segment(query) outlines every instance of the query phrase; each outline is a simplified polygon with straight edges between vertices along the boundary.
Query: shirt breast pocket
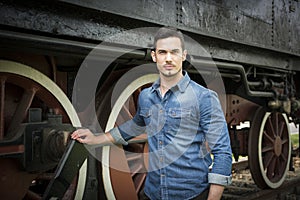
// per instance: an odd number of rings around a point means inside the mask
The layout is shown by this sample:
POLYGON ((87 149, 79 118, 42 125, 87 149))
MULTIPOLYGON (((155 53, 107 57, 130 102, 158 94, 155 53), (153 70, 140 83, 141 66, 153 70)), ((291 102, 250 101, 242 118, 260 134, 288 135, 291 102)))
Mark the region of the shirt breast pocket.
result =
POLYGON ((172 118, 177 119, 181 119, 190 118, 191 114, 191 110, 189 109, 184 109, 178 108, 174 109, 175 108, 171 109, 170 109, 168 113, 169 117, 172 118))
POLYGON ((177 132, 178 128, 181 132, 183 130, 188 131, 186 130, 190 129, 191 121, 191 115, 192 111, 189 109, 175 108, 173 108, 169 110, 168 114, 168 118, 170 123, 168 123, 170 128, 171 128, 172 132, 177 132))
POLYGON ((160 128, 158 122, 158 120, 154 115, 153 111, 150 109, 143 109, 140 111, 140 115, 143 117, 145 125, 146 125, 146 131, 149 137, 154 136, 155 132, 156 134, 160 128))

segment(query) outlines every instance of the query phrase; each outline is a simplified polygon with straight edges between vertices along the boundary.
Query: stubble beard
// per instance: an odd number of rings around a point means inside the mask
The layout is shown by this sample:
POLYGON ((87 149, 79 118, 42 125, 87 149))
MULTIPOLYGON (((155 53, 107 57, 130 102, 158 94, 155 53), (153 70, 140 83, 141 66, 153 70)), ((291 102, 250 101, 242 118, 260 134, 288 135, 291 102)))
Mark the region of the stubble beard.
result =
POLYGON ((179 74, 181 71, 179 68, 177 71, 169 70, 165 72, 161 71, 161 73, 163 76, 168 78, 173 77, 179 74))

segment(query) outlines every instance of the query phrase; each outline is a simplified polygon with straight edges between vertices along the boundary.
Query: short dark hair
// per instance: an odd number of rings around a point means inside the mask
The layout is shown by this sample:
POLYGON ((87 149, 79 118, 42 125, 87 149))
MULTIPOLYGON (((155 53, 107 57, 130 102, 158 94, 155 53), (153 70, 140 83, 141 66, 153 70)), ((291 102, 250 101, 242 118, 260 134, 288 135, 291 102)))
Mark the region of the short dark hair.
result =
POLYGON ((182 50, 186 49, 185 48, 184 40, 184 36, 183 36, 182 32, 177 29, 173 27, 161 27, 156 33, 154 37, 154 45, 153 43, 154 49, 156 49, 156 45, 158 40, 161 39, 163 39, 171 37, 175 37, 180 39, 181 43, 182 50))

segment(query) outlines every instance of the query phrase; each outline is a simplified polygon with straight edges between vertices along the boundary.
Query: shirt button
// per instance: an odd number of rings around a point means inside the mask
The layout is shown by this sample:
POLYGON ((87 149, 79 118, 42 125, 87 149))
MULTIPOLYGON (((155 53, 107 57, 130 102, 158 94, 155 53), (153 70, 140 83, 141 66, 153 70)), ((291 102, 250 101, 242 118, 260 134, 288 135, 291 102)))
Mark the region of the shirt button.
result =
POLYGON ((159 144, 162 144, 162 141, 159 141, 159 144))
POLYGON ((161 108, 159 112, 162 113, 163 113, 163 110, 161 108))

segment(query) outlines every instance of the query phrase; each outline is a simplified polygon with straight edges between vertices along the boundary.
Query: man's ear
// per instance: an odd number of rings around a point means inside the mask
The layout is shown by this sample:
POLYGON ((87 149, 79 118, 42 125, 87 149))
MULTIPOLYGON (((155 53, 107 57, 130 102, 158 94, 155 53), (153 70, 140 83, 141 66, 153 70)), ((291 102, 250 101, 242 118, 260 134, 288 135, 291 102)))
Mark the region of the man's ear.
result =
POLYGON ((156 62, 156 55, 154 51, 151 51, 151 55, 153 62, 156 62))
POLYGON ((183 52, 183 56, 182 57, 184 62, 186 60, 187 52, 187 50, 184 50, 183 52))

